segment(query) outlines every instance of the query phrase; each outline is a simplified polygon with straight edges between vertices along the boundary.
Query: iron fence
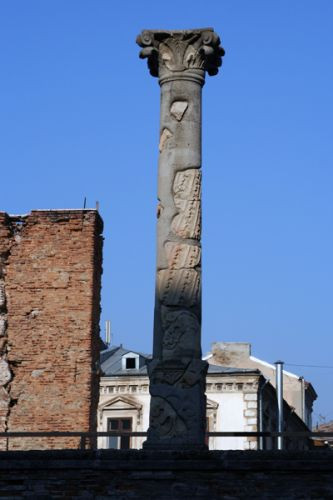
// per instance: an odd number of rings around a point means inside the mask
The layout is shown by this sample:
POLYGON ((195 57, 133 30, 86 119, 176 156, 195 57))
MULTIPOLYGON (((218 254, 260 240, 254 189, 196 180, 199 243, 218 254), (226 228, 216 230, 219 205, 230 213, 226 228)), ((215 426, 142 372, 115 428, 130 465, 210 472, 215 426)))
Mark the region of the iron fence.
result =
MULTIPOLYGON (((86 444, 89 439, 91 443, 97 440, 98 437, 120 437, 124 436, 131 437, 146 437, 148 432, 122 431, 101 431, 97 432, 75 431, 41 431, 37 432, 23 431, 9 431, 7 432, 0 432, 0 439, 23 438, 36 438, 77 437, 80 441, 79 449, 86 450, 86 444)), ((333 432, 307 431, 283 431, 285 432, 267 431, 259 432, 253 431, 249 432, 241 431, 223 431, 219 432, 207 432, 206 437, 240 437, 275 438, 279 437, 293 439, 318 439, 322 438, 333 439, 333 432)))

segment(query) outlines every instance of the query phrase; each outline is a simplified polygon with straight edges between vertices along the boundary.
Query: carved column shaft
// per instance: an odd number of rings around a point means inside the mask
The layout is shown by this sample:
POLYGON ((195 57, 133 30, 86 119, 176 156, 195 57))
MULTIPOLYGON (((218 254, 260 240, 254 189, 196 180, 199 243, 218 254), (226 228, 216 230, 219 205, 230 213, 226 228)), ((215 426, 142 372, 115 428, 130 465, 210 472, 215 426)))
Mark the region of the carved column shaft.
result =
POLYGON ((161 103, 158 186, 157 267, 154 343, 153 357, 165 359, 179 357, 201 358, 200 335, 201 305, 201 249, 200 244, 201 224, 201 86, 198 82, 179 80, 161 83, 161 103), (182 323, 188 319, 192 325, 191 338, 186 338, 186 332, 181 332, 175 318, 182 312, 182 323), (170 323, 170 317, 175 328, 168 328, 168 335, 165 339, 165 322, 170 323), (175 345, 171 348, 171 340, 175 345), (195 324, 195 336, 193 329, 195 324))
POLYGON ((151 397, 150 424, 146 447, 204 447, 205 433, 205 377, 208 364, 201 360, 201 143, 201 93, 206 71, 215 75, 224 51, 219 45, 219 38, 211 29, 201 30, 170 32, 154 32, 144 31, 137 40, 142 49, 140 56, 148 58, 148 64, 151 74, 159 77, 161 89, 160 139, 159 146, 157 249, 157 268, 154 325, 154 339, 153 358, 148 367, 151 397))

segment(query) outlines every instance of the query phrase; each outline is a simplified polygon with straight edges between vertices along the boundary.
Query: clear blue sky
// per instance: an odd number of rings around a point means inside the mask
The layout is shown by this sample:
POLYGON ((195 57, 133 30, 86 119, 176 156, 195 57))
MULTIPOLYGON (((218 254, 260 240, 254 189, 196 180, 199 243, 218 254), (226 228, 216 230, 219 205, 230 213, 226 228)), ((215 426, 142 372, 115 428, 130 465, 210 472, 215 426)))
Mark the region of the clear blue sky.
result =
MULTIPOLYGON (((220 75, 208 79, 204 88, 203 113, 203 250, 203 352, 208 351, 212 341, 250 341, 254 356, 273 362, 279 359, 295 364, 332 366, 333 339, 333 197, 332 146, 333 126, 333 2, 329 0, 269 0, 158 1, 66 0, 12 0, 0 2, 0 127, 1 209, 11 213, 25 213, 35 208, 82 208, 85 196, 89 208, 98 200, 105 227, 102 320, 111 319, 114 342, 151 352, 154 286, 156 187, 158 149, 159 91, 157 80, 149 76, 145 61, 139 60, 135 38, 142 28, 174 29, 213 26, 221 36, 226 53, 220 75)), ((286 367, 311 380, 319 395, 315 410, 315 422, 320 414, 333 419, 333 368, 286 367)))

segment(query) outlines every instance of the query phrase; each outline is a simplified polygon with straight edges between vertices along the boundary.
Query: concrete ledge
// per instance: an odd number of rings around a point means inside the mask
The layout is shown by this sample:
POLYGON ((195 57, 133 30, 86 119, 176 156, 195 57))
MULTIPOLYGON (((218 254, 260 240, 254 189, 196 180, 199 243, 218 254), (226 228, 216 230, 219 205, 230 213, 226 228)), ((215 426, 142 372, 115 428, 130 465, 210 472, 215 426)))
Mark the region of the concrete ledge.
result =
POLYGON ((102 500, 107 498, 130 499, 181 499, 194 498, 211 499, 228 498, 229 500, 238 498, 319 499, 333 498, 333 452, 329 450, 304 452, 252 451, 162 452, 139 450, 100 450, 96 451, 66 450, 0 452, 0 497, 9 499, 24 498, 42 499, 57 498, 94 498, 102 500))

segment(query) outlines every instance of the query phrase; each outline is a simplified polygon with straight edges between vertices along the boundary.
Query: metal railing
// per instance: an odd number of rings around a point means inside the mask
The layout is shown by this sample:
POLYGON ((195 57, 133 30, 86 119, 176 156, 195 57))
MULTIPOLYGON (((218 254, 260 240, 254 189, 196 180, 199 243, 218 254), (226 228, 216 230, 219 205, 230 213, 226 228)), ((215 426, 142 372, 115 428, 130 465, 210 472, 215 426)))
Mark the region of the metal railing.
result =
MULTIPOLYGON (((122 431, 101 431, 97 432, 75 431, 41 431, 37 432, 23 431, 9 431, 7 432, 0 432, 0 439, 23 438, 43 438, 78 437, 80 443, 78 448, 82 450, 86 449, 87 440, 90 439, 92 443, 99 437, 121 437, 125 436, 130 437, 146 437, 148 432, 122 431)), ((333 438, 333 432, 291 431, 278 432, 274 431, 255 432, 235 431, 222 431, 220 432, 207 432, 206 435, 208 438, 212 437, 252 437, 275 438, 279 437, 296 439, 317 438, 333 438)))

